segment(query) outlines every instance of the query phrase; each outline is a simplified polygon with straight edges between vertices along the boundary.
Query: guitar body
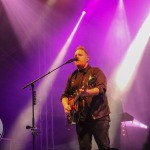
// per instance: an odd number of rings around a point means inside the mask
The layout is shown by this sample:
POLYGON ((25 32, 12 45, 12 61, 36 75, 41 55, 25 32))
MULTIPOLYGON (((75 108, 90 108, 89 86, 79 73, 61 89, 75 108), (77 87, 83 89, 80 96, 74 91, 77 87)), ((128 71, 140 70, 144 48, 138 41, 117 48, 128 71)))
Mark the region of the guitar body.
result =
POLYGON ((71 109, 70 113, 67 114, 67 119, 69 124, 73 124, 78 122, 80 115, 78 103, 78 101, 75 102, 75 100, 71 95, 68 100, 68 104, 70 105, 71 109))
POLYGON ((71 110, 78 111, 78 106, 76 102, 75 104, 75 98, 74 100, 73 96, 70 96, 68 100, 68 104, 70 105, 71 109, 71 110))
MULTIPOLYGON (((78 123, 80 118, 80 113, 84 111, 85 104, 86 100, 81 96, 81 93, 76 92, 76 96, 75 97, 71 96, 73 95, 69 96, 68 101, 69 106, 70 104, 71 109, 70 113, 68 113, 66 114, 69 125, 70 124, 78 123)), ((84 88, 88 88, 92 87, 92 86, 95 82, 96 81, 96 77, 94 76, 90 76, 89 79, 88 83, 86 85, 88 86, 84 86, 84 88)))

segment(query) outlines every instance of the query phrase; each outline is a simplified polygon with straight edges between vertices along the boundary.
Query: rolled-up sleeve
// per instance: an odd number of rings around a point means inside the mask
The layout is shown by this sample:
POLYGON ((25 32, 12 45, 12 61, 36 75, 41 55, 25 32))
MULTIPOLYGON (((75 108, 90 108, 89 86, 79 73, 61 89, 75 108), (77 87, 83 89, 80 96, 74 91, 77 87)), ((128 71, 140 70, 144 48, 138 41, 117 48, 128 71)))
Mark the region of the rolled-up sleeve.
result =
POLYGON ((96 80, 96 87, 99 88, 100 93, 102 94, 106 92, 107 88, 107 81, 106 77, 102 71, 98 68, 95 68, 94 73, 95 74, 97 79, 96 80))

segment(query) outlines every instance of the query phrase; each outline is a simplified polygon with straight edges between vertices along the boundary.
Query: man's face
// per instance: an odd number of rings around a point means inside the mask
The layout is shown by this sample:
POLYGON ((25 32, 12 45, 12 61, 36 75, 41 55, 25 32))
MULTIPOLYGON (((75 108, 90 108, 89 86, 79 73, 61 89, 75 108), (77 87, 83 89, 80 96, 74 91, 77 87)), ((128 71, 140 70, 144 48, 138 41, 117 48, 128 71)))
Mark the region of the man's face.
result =
POLYGON ((78 61, 75 61, 75 65, 76 65, 78 69, 82 69, 86 67, 88 63, 89 58, 88 55, 83 51, 85 50, 81 50, 79 49, 77 50, 76 51, 74 57, 78 59, 78 61))

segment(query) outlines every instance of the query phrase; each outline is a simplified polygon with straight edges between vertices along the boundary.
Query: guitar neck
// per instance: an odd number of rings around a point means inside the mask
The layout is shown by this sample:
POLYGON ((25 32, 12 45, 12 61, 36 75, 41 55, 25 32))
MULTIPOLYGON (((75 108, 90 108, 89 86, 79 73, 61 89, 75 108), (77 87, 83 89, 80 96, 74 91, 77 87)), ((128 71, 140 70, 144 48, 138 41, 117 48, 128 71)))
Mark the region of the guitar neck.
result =
POLYGON ((74 99, 74 103, 76 103, 78 99, 81 95, 81 91, 80 93, 78 93, 76 97, 74 99))
MULTIPOLYGON (((76 97, 74 99, 74 103, 76 103, 78 99, 81 95, 81 92, 80 92, 78 93, 77 93, 76 97)), ((89 86, 84 86, 83 88, 84 90, 89 86)))

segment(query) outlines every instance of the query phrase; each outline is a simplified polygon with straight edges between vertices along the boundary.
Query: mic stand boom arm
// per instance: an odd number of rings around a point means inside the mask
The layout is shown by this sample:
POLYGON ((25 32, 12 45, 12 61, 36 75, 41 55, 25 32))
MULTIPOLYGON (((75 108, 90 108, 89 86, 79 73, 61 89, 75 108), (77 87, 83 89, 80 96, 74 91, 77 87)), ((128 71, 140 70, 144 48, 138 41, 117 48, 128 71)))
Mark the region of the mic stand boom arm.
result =
POLYGON ((28 126, 27 124, 26 129, 31 129, 32 133, 32 140, 33 138, 32 145, 32 149, 35 150, 35 135, 37 134, 36 131, 37 128, 35 126, 35 120, 34 111, 34 107, 36 104, 36 91, 34 89, 34 83, 35 83, 39 80, 43 78, 49 74, 53 72, 63 66, 76 60, 74 59, 75 60, 71 59, 69 60, 63 64, 54 69, 50 71, 44 75, 40 77, 29 83, 23 87, 21 88, 23 89, 28 88, 26 87, 31 86, 32 90, 32 126, 28 126))

